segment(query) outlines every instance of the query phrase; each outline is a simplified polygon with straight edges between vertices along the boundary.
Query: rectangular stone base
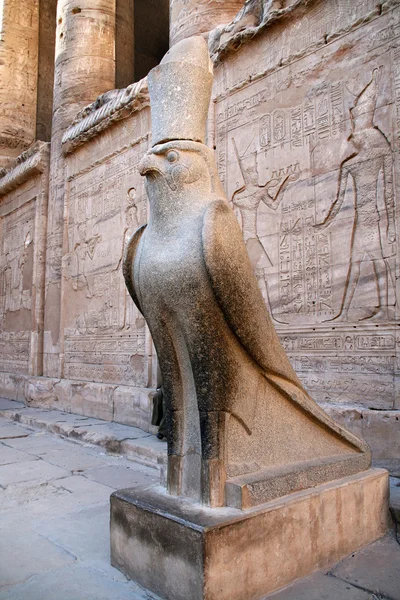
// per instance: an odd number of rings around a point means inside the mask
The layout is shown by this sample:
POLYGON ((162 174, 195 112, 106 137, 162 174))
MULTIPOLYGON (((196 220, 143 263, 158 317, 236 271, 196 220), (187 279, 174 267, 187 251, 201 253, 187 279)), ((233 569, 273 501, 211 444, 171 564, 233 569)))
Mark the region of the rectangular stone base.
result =
POLYGON ((207 509, 189 500, 168 495, 164 489, 156 486, 117 491, 111 497, 111 560, 113 565, 141 585, 167 600, 255 600, 319 568, 327 567, 348 554, 377 539, 385 533, 388 525, 388 473, 380 468, 371 470, 283 497, 254 508, 243 511, 232 508, 207 509))

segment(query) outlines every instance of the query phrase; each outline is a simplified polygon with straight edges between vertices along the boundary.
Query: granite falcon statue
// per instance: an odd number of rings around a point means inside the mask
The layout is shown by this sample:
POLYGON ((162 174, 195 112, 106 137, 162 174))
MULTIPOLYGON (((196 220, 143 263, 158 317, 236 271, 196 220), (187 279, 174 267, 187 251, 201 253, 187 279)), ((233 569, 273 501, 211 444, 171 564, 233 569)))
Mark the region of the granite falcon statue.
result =
POLYGON ((211 91, 212 76, 206 43, 200 36, 177 43, 149 75, 149 88, 151 100, 153 145, 139 164, 140 173, 146 177, 146 188, 150 203, 150 221, 131 237, 124 260, 124 275, 129 292, 148 323, 159 358, 167 407, 168 437, 168 489, 171 494, 188 496, 209 506, 239 505, 229 484, 236 481, 259 482, 269 498, 367 469, 370 462, 369 448, 364 443, 334 422, 308 395, 294 372, 275 331, 250 265, 240 228, 227 201, 218 176, 213 151, 204 144, 204 132, 211 91))

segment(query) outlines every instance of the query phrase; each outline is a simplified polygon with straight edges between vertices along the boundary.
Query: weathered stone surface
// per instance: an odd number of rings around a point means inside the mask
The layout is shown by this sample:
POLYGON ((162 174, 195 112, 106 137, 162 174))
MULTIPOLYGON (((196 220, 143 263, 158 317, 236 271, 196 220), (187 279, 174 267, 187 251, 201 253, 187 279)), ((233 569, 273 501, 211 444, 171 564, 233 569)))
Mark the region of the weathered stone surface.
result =
POLYGON ((174 140, 189 140, 204 143, 205 139, 206 122, 209 106, 213 75, 213 69, 212 64, 208 56, 207 47, 202 37, 197 36, 183 41, 166 53, 159 65, 150 71, 148 75, 148 83, 151 102, 151 114, 152 146, 174 140))
MULTIPOLYGON (((50 170, 49 205, 46 265, 46 304, 44 322, 44 374, 50 377, 59 377, 62 371, 62 366, 59 361, 60 347, 60 326, 62 317, 61 300, 61 266, 63 251, 63 221, 66 184, 62 146, 62 135, 78 111, 101 94, 115 87, 115 2, 111 0, 81 0, 78 8, 74 0, 60 0, 57 4, 57 17, 52 134, 52 150, 50 170)), ((81 245, 78 251, 86 252, 81 245)))
POLYGON ((218 25, 224 24, 230 22, 231 20, 241 8, 243 4, 243 0, 225 0, 223 3, 218 0, 170 0, 170 41, 171 45, 185 38, 199 34, 206 33, 218 25))
POLYGON ((22 427, 18 425, 1 423, 0 426, 0 440, 6 440, 18 438, 26 438, 31 432, 31 431, 22 427))
MULTIPOLYGON (((241 224, 247 247, 266 305, 270 309, 283 344, 304 385, 317 401, 352 406, 358 409, 399 410, 398 339, 396 316, 398 246, 387 226, 393 197, 398 222, 398 178, 389 179, 391 154, 394 172, 398 172, 398 107, 399 101, 398 70, 399 7, 397 1, 362 0, 351 11, 343 0, 267 2, 251 0, 235 21, 228 23, 243 3, 197 2, 191 14, 184 11, 194 5, 175 0, 171 22, 172 34, 197 32, 223 23, 208 38, 217 71, 206 142, 216 149, 220 177, 241 224), (377 225, 355 221, 354 193, 361 180, 348 175, 342 208, 324 231, 312 226, 323 221, 337 195, 341 166, 362 169, 379 155, 384 157, 384 165, 365 197, 375 216, 374 195, 380 219, 377 225), (381 247, 386 266, 366 253, 346 321, 327 321, 338 314, 348 285, 347 278, 351 261, 351 239, 354 226, 381 247), (366 98, 362 91, 370 83, 368 117, 384 136, 370 156, 361 147, 351 163, 345 162, 352 147, 352 117, 366 98), (369 320, 379 303, 378 282, 387 290, 388 319, 369 320), (245 188, 240 163, 250 174, 250 182, 245 188)), ((45 192, 37 177, 19 178, 29 161, 24 160, 6 175, 7 195, 1 199, 0 250, 0 395, 75 411, 90 411, 91 415, 114 419, 149 430, 150 402, 146 409, 146 390, 156 385, 157 361, 150 337, 125 293, 117 257, 123 246, 122 237, 147 220, 147 207, 136 164, 148 145, 150 126, 146 80, 116 92, 111 62, 102 65, 94 55, 104 57, 113 36, 112 14, 108 12, 107 33, 94 41, 87 35, 85 5, 71 2, 57 30, 59 57, 55 87, 65 86, 65 97, 57 93, 54 107, 66 133, 62 150, 60 138, 54 139, 54 205, 49 222, 47 289, 34 266, 30 292, 28 263, 24 263, 24 244, 7 235, 8 260, 5 255, 5 229, 26 232, 25 211, 35 220, 45 192), (46 372, 64 375, 54 394, 51 388, 36 393, 20 373, 41 373, 40 319, 36 319, 37 332, 32 336, 32 308, 46 291, 48 309, 46 372), (65 235, 65 262, 61 263, 64 209, 69 233, 65 235), (70 408, 75 388, 91 396, 88 403, 77 393, 77 406, 70 408), (53 346, 59 331, 64 353, 58 361, 58 346, 53 346), (103 284, 94 290, 95 273, 99 273, 103 284), (103 241, 106 235, 113 240, 112 253, 103 241), (26 274, 21 300, 20 270, 26 274), (61 301, 60 269, 65 277, 61 301), (102 387, 87 389, 84 384, 95 382, 102 387), (121 411, 115 399, 121 388, 121 411), (10 270, 16 284, 11 293, 10 270), (77 56, 90 46, 84 60, 77 56), (114 413, 108 409, 114 397, 114 413)), ((14 59, 23 66, 23 74, 11 82, 1 76, 9 100, 23 80, 17 125, 23 124, 25 145, 31 139, 34 93, 32 67, 37 58, 35 6, 20 0, 5 3, 2 39, 12 31, 13 61, 4 60, 14 70, 14 59)), ((374 453, 396 460, 398 423, 394 412, 388 419, 369 413, 370 427, 363 427, 374 453)), ((43 258, 35 239, 28 249, 43 258)), ((21 140, 6 133, 7 139, 19 145, 21 140)), ((11 51, 7 39, 1 50, 11 51)), ((15 110, 8 100, 4 110, 15 110)), ((108 11, 109 2, 100 7, 108 11)))
POLYGON ((11 409, 22 408, 24 407, 24 404, 21 402, 14 401, 3 398, 0 398, 0 411, 5 410, 11 409))
POLYGON ((21 451, 17 449, 11 448, 1 443, 0 446, 0 465, 7 465, 7 464, 23 462, 32 459, 26 453, 21 451))
POLYGON ((250 29, 234 36, 230 47, 221 48, 215 73, 215 135, 220 176, 241 223, 248 251, 266 302, 276 323, 281 340, 305 386, 318 401, 332 401, 388 410, 395 408, 399 396, 395 320, 396 277, 394 263, 397 247, 395 232, 398 188, 393 176, 397 165, 398 125, 392 102, 397 102, 397 63, 392 44, 397 37, 398 7, 387 5, 377 20, 378 10, 374 2, 359 3, 357 11, 349 11, 339 2, 319 2, 303 11, 300 6, 288 8, 292 18, 268 20, 256 32, 250 29), (368 243, 369 247, 364 253, 350 244, 354 230, 359 244, 368 243), (330 224, 324 229, 314 226, 324 221, 337 198, 330 224), (359 266, 362 270, 356 286, 355 278, 359 266), (384 192, 381 183, 383 176, 388 183, 384 192))
POLYGON ((293 585, 288 587, 281 591, 270 595, 262 600, 342 600, 374 600, 369 592, 357 588, 331 576, 318 572, 293 585))
POLYGON ((98 456, 87 454, 82 454, 81 449, 77 447, 76 449, 70 447, 67 452, 63 449, 44 452, 41 456, 45 461, 53 465, 58 466, 71 472, 77 473, 85 471, 88 469, 105 465, 106 461, 98 456))
POLYGON ((396 461, 400 462, 400 442, 398 433, 400 426, 400 415, 399 411, 376 411, 354 407, 331 405, 323 404, 326 411, 338 422, 342 424, 356 435, 363 437, 370 446, 375 461, 387 461, 388 469, 391 465, 396 469, 396 461))
POLYGON ((112 578, 99 571, 97 567, 76 565, 71 568, 61 568, 47 573, 39 577, 34 577, 7 592, 0 592, 0 600, 26 600, 26 598, 39 598, 43 600, 53 600, 56 591, 58 600, 110 600, 110 598, 118 598, 118 600, 158 600, 149 597, 139 591, 137 586, 131 583, 127 584, 112 578))
POLYGON ((39 533, 26 530, 22 536, 21 531, 8 529, 1 525, 0 532, 0 550, 2 558, 0 566, 0 595, 2 595, 1 589, 25 581, 38 572, 52 571, 75 562, 76 558, 75 556, 44 537, 39 533), (30 552, 33 546, 35 549, 35 553, 30 552))
MULTIPOLYGON (((149 109, 145 108, 139 114, 134 112, 132 119, 79 148, 68 157, 67 167, 70 183, 66 200, 69 206, 67 247, 63 260, 64 287, 65 293, 63 297, 64 327, 61 333, 64 346, 63 366, 66 379, 70 381, 103 382, 104 390, 96 389, 93 407, 96 411, 96 397, 110 407, 114 396, 122 404, 113 411, 122 420, 126 411, 129 424, 149 427, 150 401, 143 388, 155 386, 156 380, 156 366, 155 353, 144 320, 132 302, 124 286, 120 265, 128 239, 136 229, 147 221, 147 202, 142 179, 137 170, 138 162, 148 147, 147 136, 149 129, 149 109), (92 198, 96 198, 95 202, 86 203, 92 198), (124 408, 130 401, 130 407, 124 408)), ((88 396, 88 389, 82 385, 82 397, 88 396)), ((72 408, 75 403, 75 393, 72 393, 72 408)), ((106 104, 100 110, 107 109, 106 104)))
POLYGON ((367 469, 370 464, 370 452, 366 444, 337 425, 308 395, 296 375, 277 336, 253 272, 239 226, 223 192, 212 151, 202 143, 212 83, 207 45, 202 37, 194 37, 175 44, 148 77, 152 119, 152 147, 139 163, 139 173, 146 177, 146 189, 150 204, 150 217, 147 226, 139 228, 130 239, 124 255, 123 272, 129 293, 148 324, 158 352, 167 412, 168 438, 168 464, 167 489, 171 494, 191 497, 209 506, 226 505, 225 486, 232 478, 243 476, 259 480, 257 486, 246 485, 246 499, 231 499, 234 506, 250 506, 304 488, 367 469))
POLYGON ((0 168, 11 166, 13 160, 35 140, 36 124, 37 80, 38 68, 39 0, 14 0, 3 2, 0 19, 1 40, 0 47, 0 103, 1 107, 0 120, 0 168))
POLYGON ((106 501, 107 497, 110 493, 110 487, 90 480, 85 477, 78 474, 72 475, 74 476, 59 479, 54 482, 54 486, 67 490, 72 493, 84 495, 88 498, 96 498, 96 500, 106 501))
POLYGON ((10 397, 16 399, 24 395, 23 380, 19 380, 18 376, 23 374, 38 375, 42 373, 43 355, 44 276, 48 189, 49 144, 37 143, 31 149, 20 156, 16 166, 0 179, 0 278, 3 283, 0 287, 0 368, 3 373, 0 382, 1 395, 14 394, 10 397))
MULTIPOLYGON (((133 600, 148 600, 156 596, 143 590, 136 584, 127 581, 124 575, 109 565, 106 512, 112 488, 87 479, 84 472, 78 475, 42 482, 37 480, 8 485, 6 489, 0 489, 0 542, 9 540, 18 553, 18 558, 10 557, 18 567, 20 573, 26 573, 30 576, 26 581, 0 589, 0 600, 53 599, 55 594, 62 600, 87 600, 93 592, 95 600, 109 600, 113 598, 129 598, 133 600), (61 555, 54 556, 54 543, 56 548, 78 553, 79 567, 75 561, 62 566, 57 562, 61 555), (37 532, 48 539, 51 544, 39 545, 26 543, 33 539, 31 532, 36 536, 37 532), (99 519, 90 518, 92 511, 99 519), (41 557, 37 556, 38 547, 42 553, 41 557)), ((110 467, 117 465, 129 466, 134 469, 134 464, 114 455, 107 455, 95 448, 72 443, 45 432, 31 433, 28 438, 19 438, 10 442, 30 442, 29 451, 33 457, 46 454, 46 460, 51 462, 51 455, 58 457, 62 447, 65 456, 80 454, 83 463, 87 457, 96 456, 109 462, 110 467)), ((317 599, 338 600, 333 591, 341 588, 332 588, 330 581, 320 588, 321 594, 317 599)), ((354 593, 357 588, 353 584, 342 582, 345 587, 339 598, 346 598, 346 587, 352 588, 354 593)), ((310 599, 314 600, 313 590, 309 587, 310 599)), ((348 592, 350 600, 359 599, 348 592)), ((14 468, 17 473, 19 463, 15 461, 14 468)), ((115 481, 116 487, 121 487, 121 482, 115 481)), ((299 584, 299 591, 304 590, 304 585, 299 584)), ((138 471, 143 474, 143 466, 138 471)), ((0 572, 3 565, 0 560, 0 572)))
POLYGON ((377 544, 374 549, 367 547, 362 550, 353 557, 335 567, 332 572, 335 577, 369 590, 377 594, 396 600, 400 600, 400 559, 398 551, 398 545, 394 537, 386 537, 377 544))
POLYGON ((0 466, 0 486, 5 487, 11 484, 26 481, 35 480, 37 479, 43 481, 69 476, 69 471, 53 465, 41 460, 26 460, 28 461, 19 463, 17 472, 13 465, 4 465, 0 466))
POLYGON ((170 496, 160 488, 147 488, 117 491, 111 498, 111 550, 112 564, 146 587, 168 600, 210 600, 217 597, 223 600, 244 600, 258 598, 334 561, 383 535, 387 526, 387 502, 388 484, 387 473, 380 470, 371 470, 304 492, 300 492, 244 512, 233 509, 207 509, 186 499, 170 496))
MULTIPOLYGON (((26 463, 20 461, 21 454, 26 456, 25 461, 41 456, 43 460, 35 460, 43 470, 37 473, 38 478, 30 481, 10 482, 5 489, 0 483, 0 599, 21 598, 36 600, 58 596, 64 600, 85 600, 90 597, 99 600, 109 600, 113 598, 144 600, 150 598, 135 583, 129 582, 123 574, 110 566, 109 551, 109 497, 114 489, 126 484, 125 474, 119 467, 131 468, 134 477, 143 478, 145 473, 153 475, 156 471, 139 465, 137 474, 134 463, 121 457, 108 455, 96 447, 78 444, 58 438, 46 432, 37 433, 31 432, 28 438, 11 439, 6 442, 30 441, 29 455, 0 443, 0 460, 6 455, 14 472, 13 480, 25 479, 26 463), (106 463, 111 470, 116 467, 113 486, 104 485, 86 477, 86 466, 95 465, 94 460, 100 464, 106 463), (59 471, 53 471, 54 478, 48 479, 50 462, 58 462, 63 452, 65 459, 71 458, 82 466, 82 473, 59 478, 59 471), (79 560, 79 569, 74 569, 79 560), (117 474, 122 474, 119 481, 117 474)), ((0 422, 9 425, 1 415, 0 422)))
MULTIPOLYGON (((129 427, 86 417, 81 415, 71 414, 55 410, 42 410, 35 408, 9 408, 0 412, 0 417, 30 426, 36 430, 40 429, 57 434, 64 437, 99 446, 109 451, 122 454, 131 460, 154 467, 160 468, 166 460, 166 443, 136 427, 129 427)), ((63 461, 62 453, 66 450, 65 441, 42 432, 24 430, 20 425, 12 425, 9 430, 13 436, 4 441, 8 446, 25 451, 29 454, 36 454, 45 458, 55 455, 55 461, 63 461), (25 437, 13 437, 22 434, 25 437)), ((74 450, 70 450, 65 459, 65 463, 72 467, 79 458, 79 449, 77 445, 74 450)), ((7 427, 3 423, 2 428, 7 427)))
POLYGON ((112 465, 93 468, 86 470, 85 474, 87 478, 111 487, 115 489, 120 486, 123 488, 128 487, 135 487, 143 485, 148 485, 158 483, 159 477, 158 473, 155 469, 153 473, 143 466, 141 470, 139 465, 132 465, 132 469, 126 466, 112 465))

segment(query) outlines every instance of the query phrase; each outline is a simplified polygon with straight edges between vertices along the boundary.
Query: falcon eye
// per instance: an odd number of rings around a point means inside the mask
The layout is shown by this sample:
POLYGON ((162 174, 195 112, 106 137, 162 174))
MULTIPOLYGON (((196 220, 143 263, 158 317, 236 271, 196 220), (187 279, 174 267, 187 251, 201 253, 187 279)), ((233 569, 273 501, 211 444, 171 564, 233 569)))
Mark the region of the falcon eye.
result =
POLYGON ((177 152, 172 150, 173 151, 169 151, 166 157, 167 161, 171 163, 175 162, 177 161, 179 156, 177 152))

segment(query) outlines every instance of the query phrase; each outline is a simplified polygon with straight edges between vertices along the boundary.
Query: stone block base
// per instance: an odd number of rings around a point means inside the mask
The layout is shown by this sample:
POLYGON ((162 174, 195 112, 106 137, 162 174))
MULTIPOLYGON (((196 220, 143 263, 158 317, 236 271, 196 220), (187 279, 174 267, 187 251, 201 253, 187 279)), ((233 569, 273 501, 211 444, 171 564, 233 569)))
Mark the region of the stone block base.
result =
POLYGON ((155 486, 117 491, 111 497, 111 559, 114 566, 146 588, 167 600, 256 600, 320 568, 327 567, 352 552, 384 535, 388 525, 388 472, 381 469, 370 470, 274 500, 261 506, 243 511, 232 508, 207 509, 186 499, 169 496, 163 488, 155 486))

